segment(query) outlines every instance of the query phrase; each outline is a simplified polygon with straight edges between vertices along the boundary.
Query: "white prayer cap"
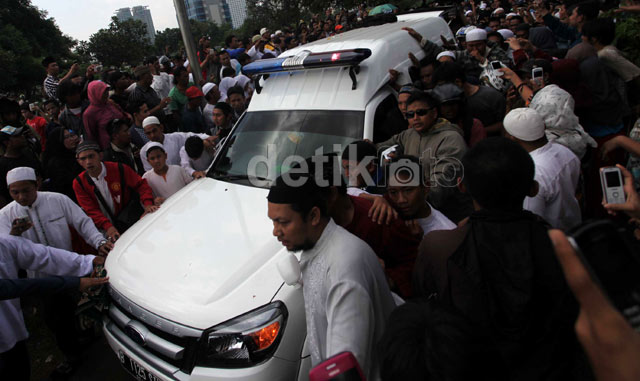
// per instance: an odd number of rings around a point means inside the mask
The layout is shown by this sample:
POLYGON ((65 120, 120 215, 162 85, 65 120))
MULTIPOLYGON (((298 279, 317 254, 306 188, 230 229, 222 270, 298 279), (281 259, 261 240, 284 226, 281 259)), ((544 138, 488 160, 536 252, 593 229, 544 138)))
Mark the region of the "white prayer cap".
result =
POLYGON ((202 88, 203 94, 206 96, 208 93, 210 91, 217 86, 213 83, 209 82, 210 83, 206 83, 202 88))
POLYGON ((472 14, 473 12, 472 10, 468 10, 465 12, 465 16, 468 16, 472 14))
POLYGON ((508 13, 506 16, 506 18, 507 20, 512 17, 514 16, 518 16, 518 14, 516 13, 511 12, 513 13, 508 13))
POLYGON ((535 141, 545 136, 545 125, 543 119, 536 110, 529 108, 516 108, 508 113, 505 117, 503 123, 505 129, 509 134, 518 139, 524 141, 535 141))
POLYGON ((163 150, 166 154, 166 151, 164 147, 161 143, 157 142, 148 142, 146 145, 146 155, 148 156, 152 148, 157 147, 158 147, 163 150))
POLYGON ((260 35, 262 35, 266 33, 267 31, 268 33, 268 29, 266 28, 261 28, 260 33, 260 35))
POLYGON ((453 52, 449 51, 442 51, 437 55, 436 60, 438 60, 442 57, 446 56, 450 57, 455 60, 456 58, 455 54, 453 52))
POLYGON ((27 167, 18 167, 11 170, 7 173, 6 181, 8 186, 16 182, 23 181, 37 181, 35 172, 33 168, 27 167))
POLYGON ((466 40, 466 42, 482 41, 486 41, 487 39, 487 33, 486 31, 482 29, 477 28, 470 31, 468 29, 465 34, 466 40))
POLYGON ((143 128, 147 126, 155 124, 159 125, 160 123, 159 119, 157 117, 153 116, 149 116, 143 120, 142 126, 143 128))
POLYGON ((506 40, 510 38, 515 37, 514 33, 511 30, 507 29, 501 29, 497 31, 497 32, 502 35, 502 37, 506 40))
POLYGON ((283 34, 284 33, 280 30, 277 30, 275 33, 276 36, 283 34))
POLYGON ((492 13, 493 15, 497 15, 499 13, 504 13, 504 9, 500 7, 498 8, 496 8, 492 13))

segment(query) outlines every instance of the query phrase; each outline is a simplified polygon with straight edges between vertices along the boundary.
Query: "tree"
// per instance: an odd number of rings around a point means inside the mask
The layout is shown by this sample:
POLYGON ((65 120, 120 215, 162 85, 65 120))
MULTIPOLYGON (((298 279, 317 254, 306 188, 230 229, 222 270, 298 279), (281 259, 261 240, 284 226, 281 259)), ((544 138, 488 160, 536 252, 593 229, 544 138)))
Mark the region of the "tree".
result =
POLYGON ((90 53, 104 65, 117 66, 128 65, 132 66, 140 64, 143 60, 145 56, 151 52, 152 48, 146 34, 146 25, 141 21, 132 19, 124 21, 120 21, 114 16, 107 29, 101 29, 90 37, 88 45, 90 53))
POLYGON ((47 17, 47 13, 33 6, 30 0, 0 0, 0 69, 0 89, 7 91, 16 91, 30 93, 34 86, 41 84, 46 74, 40 63, 43 57, 50 55, 57 58, 61 66, 66 67, 65 58, 69 58, 71 54, 70 49, 74 43, 73 39, 63 34, 56 25, 54 19, 47 17))
POLYGON ((184 49, 184 45, 182 39, 180 31, 178 28, 167 28, 163 31, 160 31, 156 33, 154 48, 155 53, 158 55, 164 55, 168 54, 173 55, 179 52, 184 49))

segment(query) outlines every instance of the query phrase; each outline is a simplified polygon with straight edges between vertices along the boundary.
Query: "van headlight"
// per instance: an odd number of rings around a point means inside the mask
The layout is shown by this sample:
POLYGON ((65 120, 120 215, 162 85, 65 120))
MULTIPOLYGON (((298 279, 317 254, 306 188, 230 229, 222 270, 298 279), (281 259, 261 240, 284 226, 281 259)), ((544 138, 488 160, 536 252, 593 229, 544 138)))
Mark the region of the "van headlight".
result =
POLYGON ((274 353, 283 334, 288 314, 286 307, 282 302, 276 301, 213 327, 205 331, 202 338, 202 343, 198 356, 197 365, 207 367, 243 367, 252 366, 265 360, 274 353))

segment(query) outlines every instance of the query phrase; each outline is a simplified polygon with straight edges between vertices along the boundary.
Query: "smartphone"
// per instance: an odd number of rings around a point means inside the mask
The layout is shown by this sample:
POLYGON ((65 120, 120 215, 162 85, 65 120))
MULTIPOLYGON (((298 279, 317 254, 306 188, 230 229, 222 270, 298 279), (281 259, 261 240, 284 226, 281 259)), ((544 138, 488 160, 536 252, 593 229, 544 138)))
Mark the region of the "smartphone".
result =
POLYGON ((309 381, 364 381, 365 379, 364 375, 354 355, 350 352, 341 352, 311 369, 309 373, 309 381))
POLYGON ((502 68, 502 63, 499 61, 492 61, 490 64, 493 70, 497 70, 501 68, 502 68))
POLYGON ((36 110, 37 105, 35 103, 31 103, 30 105, 29 103, 29 108, 31 112, 32 110, 32 112, 36 110))
POLYGON ((610 203, 620 204, 625 203, 626 199, 623 187, 623 177, 619 168, 615 167, 604 167, 600 169, 600 177, 603 195, 606 203, 612 204, 610 203))
POLYGON ((26 224, 31 222, 31 220, 29 216, 24 216, 22 217, 16 218, 14 224, 18 225, 19 224, 26 224))
POLYGON ((97 65, 94 67, 94 71, 97 73, 101 72, 103 68, 104 67, 100 64, 101 65, 97 65))
POLYGON ((636 330, 640 329, 640 270, 640 260, 631 240, 609 220, 599 220, 597 221, 590 221, 572 230, 569 237, 569 241, 574 248, 594 282, 598 284, 614 306, 636 330))

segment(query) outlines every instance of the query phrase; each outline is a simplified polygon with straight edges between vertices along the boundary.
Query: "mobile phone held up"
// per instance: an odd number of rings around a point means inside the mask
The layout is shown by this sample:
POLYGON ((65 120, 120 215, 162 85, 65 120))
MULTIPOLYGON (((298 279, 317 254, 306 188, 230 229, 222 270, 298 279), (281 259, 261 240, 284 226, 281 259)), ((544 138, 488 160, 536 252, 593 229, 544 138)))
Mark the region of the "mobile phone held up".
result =
POLYGON ((315 366, 309 373, 309 381, 364 381, 365 379, 364 375, 354 355, 350 352, 342 352, 315 366))
POLYGON ((640 259, 637 248, 633 242, 623 230, 619 230, 611 221, 604 220, 590 221, 573 229, 570 233, 569 241, 574 248, 594 282, 598 284, 616 309, 620 312, 635 330, 640 331, 640 259))
POLYGON ((604 167, 600 169, 600 177, 603 195, 606 203, 609 204, 618 204, 625 203, 626 199, 623 187, 623 177, 619 168, 615 167, 604 167))
POLYGON ((537 85, 542 86, 542 84, 544 72, 543 68, 539 67, 537 67, 532 69, 531 77, 532 75, 532 81, 536 83, 537 85))
POLYGON ((502 63, 499 61, 492 61, 490 64, 492 69, 494 70, 498 70, 498 69, 502 68, 502 63))

